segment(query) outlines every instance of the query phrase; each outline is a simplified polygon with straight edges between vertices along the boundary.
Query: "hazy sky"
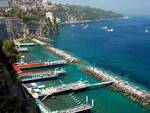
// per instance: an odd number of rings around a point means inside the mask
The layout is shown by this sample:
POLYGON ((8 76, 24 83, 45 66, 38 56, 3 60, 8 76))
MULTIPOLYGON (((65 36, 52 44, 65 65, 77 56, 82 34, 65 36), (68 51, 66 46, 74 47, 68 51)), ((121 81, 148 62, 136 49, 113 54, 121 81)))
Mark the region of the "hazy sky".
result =
POLYGON ((102 9, 111 10, 121 13, 126 14, 143 15, 150 15, 150 0, 48 0, 54 2, 67 3, 72 4, 83 5, 87 5, 100 8, 102 9))

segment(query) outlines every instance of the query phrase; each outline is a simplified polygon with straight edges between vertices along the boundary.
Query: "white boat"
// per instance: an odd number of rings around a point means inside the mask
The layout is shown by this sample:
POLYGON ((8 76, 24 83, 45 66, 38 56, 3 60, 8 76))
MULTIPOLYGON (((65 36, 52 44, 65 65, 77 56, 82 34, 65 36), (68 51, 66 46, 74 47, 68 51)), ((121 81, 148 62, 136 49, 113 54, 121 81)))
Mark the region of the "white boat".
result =
POLYGON ((145 32, 146 33, 148 33, 150 31, 146 29, 145 32))
POLYGON ((72 23, 71 27, 75 27, 74 23, 73 25, 72 23))
POLYGON ((125 19, 129 19, 129 17, 127 16, 122 17, 125 19))
POLYGON ((83 27, 84 28, 86 28, 84 29, 88 28, 89 25, 88 24, 83 27))
POLYGON ((113 32, 115 30, 111 28, 112 29, 107 29, 108 32, 113 32))

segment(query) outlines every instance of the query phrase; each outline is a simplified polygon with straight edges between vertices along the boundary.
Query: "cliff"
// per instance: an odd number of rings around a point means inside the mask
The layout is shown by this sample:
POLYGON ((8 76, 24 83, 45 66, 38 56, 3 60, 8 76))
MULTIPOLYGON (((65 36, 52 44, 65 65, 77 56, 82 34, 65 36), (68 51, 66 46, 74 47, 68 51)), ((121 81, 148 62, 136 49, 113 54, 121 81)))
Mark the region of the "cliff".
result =
POLYGON ((70 5, 66 5, 58 4, 60 5, 55 5, 55 7, 49 9, 49 11, 53 12, 54 13, 56 17, 60 18, 62 21, 63 22, 75 22, 87 20, 95 20, 108 19, 119 18, 123 17, 123 15, 116 13, 112 11, 107 11, 100 9, 96 8, 92 8, 88 6, 82 6, 70 5))

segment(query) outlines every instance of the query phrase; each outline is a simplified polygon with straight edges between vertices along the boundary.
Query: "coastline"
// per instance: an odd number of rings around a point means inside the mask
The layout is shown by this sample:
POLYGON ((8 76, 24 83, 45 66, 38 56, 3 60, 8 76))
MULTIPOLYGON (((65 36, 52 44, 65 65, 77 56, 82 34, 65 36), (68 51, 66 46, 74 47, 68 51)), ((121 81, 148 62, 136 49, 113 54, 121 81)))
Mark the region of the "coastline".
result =
POLYGON ((78 21, 70 22, 61 22, 62 26, 64 24, 74 24, 85 23, 94 22, 103 21, 116 20, 128 19, 130 17, 127 16, 123 16, 125 17, 115 18, 107 19, 103 19, 89 20, 78 21))
MULTIPOLYGON (((121 92, 123 94, 127 96, 133 100, 145 106, 149 105, 148 106, 150 105, 150 103, 148 102, 144 102, 146 101, 150 101, 148 100, 149 98, 149 97, 145 99, 145 97, 143 100, 143 97, 139 97, 135 94, 131 94, 126 91, 127 90, 122 89, 122 87, 118 87, 117 85, 113 84, 111 88, 112 90, 121 92)), ((66 52, 58 48, 57 50, 57 48, 53 48, 53 46, 45 46, 45 48, 43 45, 43 47, 53 54, 60 57, 64 59, 63 55, 62 57, 58 54, 59 52, 64 54, 64 53, 72 57, 72 55, 70 54, 67 53, 69 52, 66 52), (50 47, 50 50, 48 50, 49 48, 50 47)), ((128 83, 132 86, 134 87, 132 88, 136 88, 134 89, 139 88, 137 86, 132 84, 132 83, 128 83)), ((77 63, 81 64, 80 63, 87 66, 85 63, 81 62, 77 62, 75 63, 74 61, 74 64, 79 64, 77 63)), ((94 77, 100 80, 100 81, 104 80, 100 78, 95 76, 91 76, 94 77)), ((47 45, 51 45, 47 42, 45 41, 47 40, 44 41, 44 39, 40 41, 42 41, 47 43, 45 44, 47 45)), ((127 81, 126 81, 123 79, 120 80, 127 82, 129 82, 127 81)), ((139 87, 140 90, 144 90, 143 89, 139 87)), ((67 62, 72 63, 70 61, 67 62)), ((103 72, 101 69, 99 70, 103 72)), ((121 78, 117 77, 119 79, 121 78)), ((99 20, 94 20, 97 21, 99 20)), ((88 21, 91 22, 93 21, 88 21)), ((70 24, 72 23, 67 23, 70 24)), ((106 72, 108 75, 107 71, 106 72)), ((114 75, 109 75, 112 76, 114 75)), ((115 75, 114 78, 116 77, 115 75)), ((112 18, 111 20, 113 20, 112 18)), ((102 21, 101 19, 100 21, 102 21)), ((78 58, 77 60, 79 60, 78 58)), ((130 82, 130 79, 129 81, 130 82)))
POLYGON ((150 96, 149 92, 139 87, 136 87, 138 86, 132 84, 125 80, 120 78, 121 77, 110 75, 106 72, 94 67, 86 67, 87 65, 77 58, 73 57, 69 54, 63 51, 53 47, 47 47, 43 46, 44 48, 53 54, 56 55, 69 62, 69 63, 78 64, 78 63, 81 64, 85 65, 85 67, 80 67, 80 70, 97 79, 104 82, 111 81, 115 82, 110 86, 112 90, 121 92, 125 95, 139 103, 143 105, 144 106, 150 106, 150 96), (65 56, 69 56, 69 58, 67 57, 65 56), (95 69, 96 71, 96 72, 94 71, 95 69), (73 59, 75 60, 72 60, 73 59))

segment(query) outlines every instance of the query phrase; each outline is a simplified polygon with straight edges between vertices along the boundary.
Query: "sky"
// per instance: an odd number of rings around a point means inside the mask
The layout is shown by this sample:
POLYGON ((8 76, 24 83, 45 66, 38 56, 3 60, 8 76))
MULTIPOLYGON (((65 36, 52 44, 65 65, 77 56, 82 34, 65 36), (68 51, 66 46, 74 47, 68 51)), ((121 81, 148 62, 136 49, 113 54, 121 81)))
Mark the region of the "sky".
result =
POLYGON ((86 5, 94 7, 103 9, 107 10, 111 10, 116 12, 128 15, 150 15, 150 0, 48 0, 52 2, 63 3, 73 4, 80 5, 86 5))

